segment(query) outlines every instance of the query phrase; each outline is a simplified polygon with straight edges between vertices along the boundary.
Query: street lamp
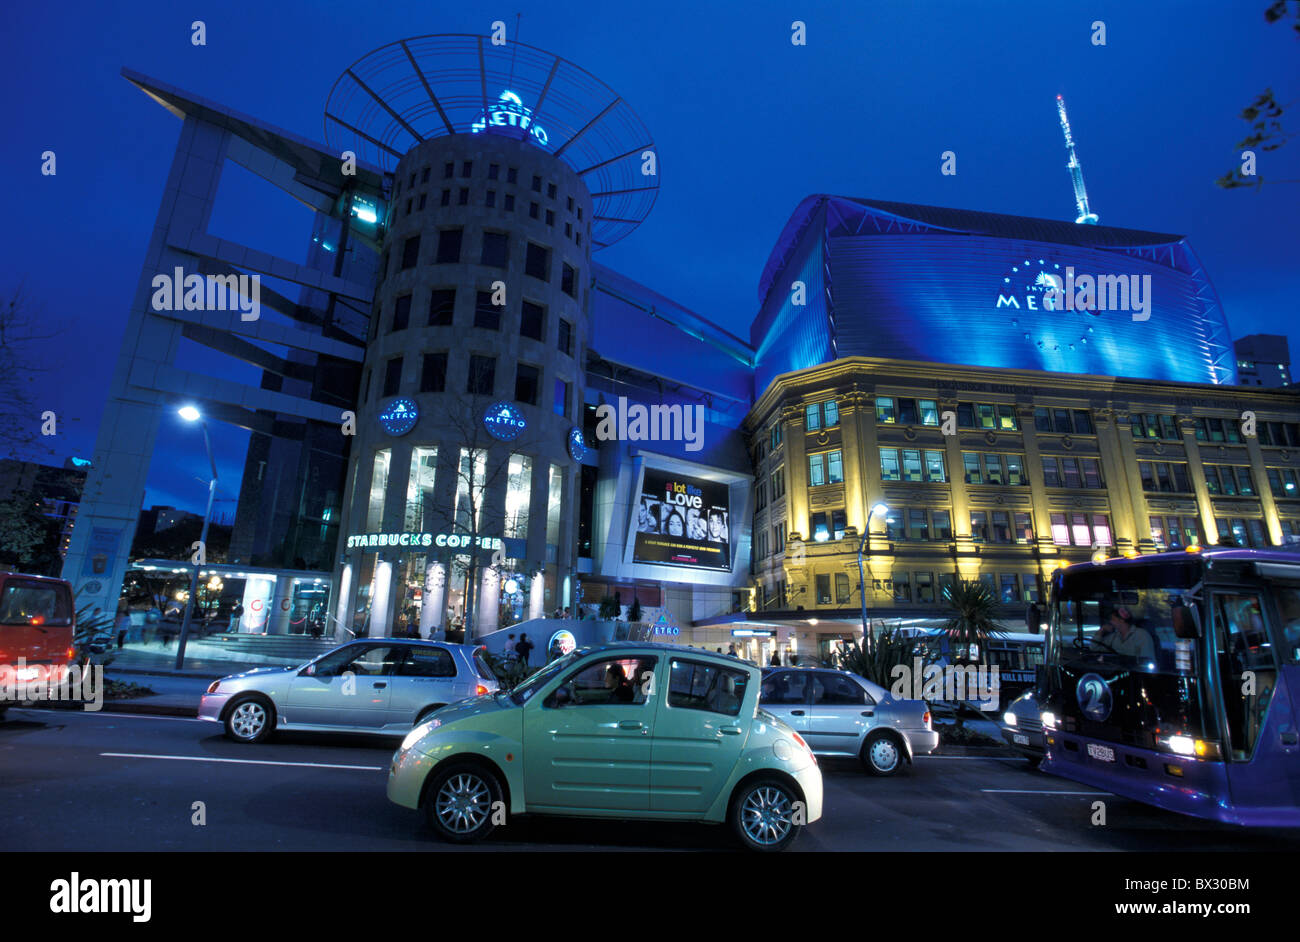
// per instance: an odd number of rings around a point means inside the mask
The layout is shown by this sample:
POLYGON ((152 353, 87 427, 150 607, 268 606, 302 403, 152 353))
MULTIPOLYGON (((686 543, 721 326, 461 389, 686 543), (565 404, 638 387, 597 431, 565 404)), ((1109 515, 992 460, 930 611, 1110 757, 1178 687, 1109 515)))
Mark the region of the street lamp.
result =
MULTIPOLYGON (((187 422, 200 422, 211 470, 208 499, 200 536, 200 550, 206 560, 208 532, 218 477, 207 427, 199 410, 190 404, 178 409, 178 415, 187 422)), ((183 663, 197 590, 199 575, 199 563, 194 562, 191 577, 190 586, 179 637, 175 669, 179 671, 183 668, 183 663)))
POLYGON ((883 503, 877 503, 871 509, 868 515, 857 553, 860 582, 859 586, 864 640, 864 653, 872 648, 872 639, 868 621, 866 598, 865 576, 863 560, 864 553, 869 543, 872 519, 878 515, 888 515, 889 507, 883 503))

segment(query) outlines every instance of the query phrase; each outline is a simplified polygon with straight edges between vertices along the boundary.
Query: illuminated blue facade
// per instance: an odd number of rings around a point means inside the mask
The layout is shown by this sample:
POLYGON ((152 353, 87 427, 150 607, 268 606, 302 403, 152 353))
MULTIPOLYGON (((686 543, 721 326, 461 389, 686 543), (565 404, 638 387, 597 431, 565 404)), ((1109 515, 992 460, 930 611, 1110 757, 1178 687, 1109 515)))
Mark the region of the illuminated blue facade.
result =
POLYGON ((754 392, 757 396, 780 374, 853 355, 971 365, 1218 384, 1236 383, 1235 359, 1224 313, 1206 273, 1185 239, 1175 235, 935 207, 818 195, 805 199, 791 217, 772 252, 760 282, 760 311, 750 330, 755 354, 754 392), (1073 285, 1085 275, 1136 289, 1127 299, 1114 292, 1110 301, 1126 301, 1125 310, 1066 310, 1050 289, 1073 285))

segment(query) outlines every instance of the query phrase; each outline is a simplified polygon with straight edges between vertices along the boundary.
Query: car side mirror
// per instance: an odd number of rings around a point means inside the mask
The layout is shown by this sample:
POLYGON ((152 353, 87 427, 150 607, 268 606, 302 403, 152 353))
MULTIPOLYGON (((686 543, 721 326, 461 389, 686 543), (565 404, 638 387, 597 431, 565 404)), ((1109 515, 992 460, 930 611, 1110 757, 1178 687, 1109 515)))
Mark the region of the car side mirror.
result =
POLYGON ((550 708, 555 708, 564 706, 572 702, 572 694, 570 690, 567 686, 561 686, 551 693, 547 699, 544 705, 550 708))
POLYGON ((1176 638, 1183 639, 1194 639, 1199 636, 1198 627, 1190 609, 1186 606, 1179 605, 1174 607, 1171 612, 1172 616, 1172 624, 1176 638))

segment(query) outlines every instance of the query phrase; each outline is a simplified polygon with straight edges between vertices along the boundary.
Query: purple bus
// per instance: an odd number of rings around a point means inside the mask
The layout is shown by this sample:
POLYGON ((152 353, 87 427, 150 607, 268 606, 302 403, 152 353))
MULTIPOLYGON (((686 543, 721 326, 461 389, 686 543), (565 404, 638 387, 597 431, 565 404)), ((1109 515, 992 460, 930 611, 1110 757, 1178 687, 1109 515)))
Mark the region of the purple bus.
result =
POLYGON ((1050 604, 1048 646, 1040 699, 1047 754, 1043 769, 1077 782, 1183 814, 1248 826, 1300 827, 1300 555, 1279 550, 1196 549, 1071 566, 1054 574, 1050 604))

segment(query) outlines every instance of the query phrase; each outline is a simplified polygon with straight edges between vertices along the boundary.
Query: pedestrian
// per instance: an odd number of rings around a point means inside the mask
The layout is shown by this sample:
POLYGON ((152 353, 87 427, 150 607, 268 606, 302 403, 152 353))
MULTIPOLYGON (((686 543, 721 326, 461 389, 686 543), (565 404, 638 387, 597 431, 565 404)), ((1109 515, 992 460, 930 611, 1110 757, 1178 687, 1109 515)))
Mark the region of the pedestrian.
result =
POLYGON ((720 646, 716 648, 716 653, 723 653, 722 650, 722 648, 720 646))
POLYGON ((513 659, 516 655, 516 643, 514 633, 510 633, 504 648, 504 654, 507 659, 513 659))
POLYGON ((515 646, 515 652, 520 662, 526 666, 529 666, 529 655, 534 646, 527 638, 526 633, 521 633, 519 640, 515 646))
POLYGON ((791 666, 798 666, 798 655, 794 653, 790 653, 788 658, 791 666))
POLYGON ((131 622, 129 611, 125 606, 120 606, 118 610, 115 624, 115 628, 117 633, 117 646, 120 651, 124 647, 131 622))
POLYGON ((774 649, 770 659, 769 666, 776 667, 781 667, 781 659, 779 653, 774 649))
POLYGON ((735 646, 734 642, 729 644, 729 646, 727 654, 732 657, 738 657, 738 653, 735 646))
POLYGON ((240 629, 240 623, 244 610, 241 602, 237 602, 231 612, 229 630, 232 633, 238 633, 240 629))

